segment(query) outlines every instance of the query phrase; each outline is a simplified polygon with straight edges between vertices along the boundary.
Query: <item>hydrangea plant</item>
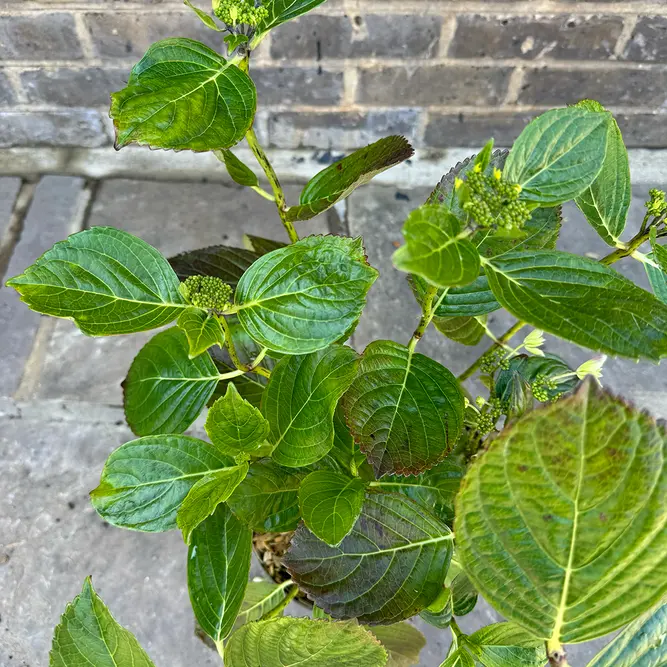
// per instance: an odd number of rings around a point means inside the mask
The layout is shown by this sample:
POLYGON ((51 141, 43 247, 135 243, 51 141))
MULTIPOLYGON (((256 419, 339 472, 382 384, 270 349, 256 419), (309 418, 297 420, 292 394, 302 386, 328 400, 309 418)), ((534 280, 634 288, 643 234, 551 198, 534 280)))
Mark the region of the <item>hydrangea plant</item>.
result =
MULTIPOLYGON (((166 39, 150 47, 110 106, 119 149, 131 143, 164 149, 214 152, 234 180, 275 203, 289 244, 246 236, 246 248, 211 247, 167 259, 142 240, 116 228, 94 227, 61 241, 8 284, 38 313, 71 319, 86 335, 107 336, 161 329, 139 352, 123 385, 127 422, 138 438, 113 451, 90 498, 99 515, 114 526, 146 532, 181 531, 189 548, 186 575, 197 624, 230 667, 405 666, 416 663, 425 639, 406 620, 416 615, 453 636, 441 667, 568 665, 564 647, 625 628, 588 667, 644 667, 667 664, 666 474, 664 425, 598 386, 605 354, 658 363, 667 353, 667 252, 659 240, 667 235, 665 193, 652 189, 641 230, 623 242, 631 191, 627 152, 615 118, 595 101, 549 111, 528 124, 510 151, 493 151, 493 142, 445 175, 425 204, 411 213, 403 228, 405 243, 394 255, 395 268, 407 275, 414 292, 416 329, 410 341, 375 340, 360 354, 346 345, 379 273, 368 264, 361 238, 299 235, 299 223, 326 211, 376 175, 413 155, 404 137, 388 137, 328 167, 306 185, 297 204, 288 205, 279 180, 253 129, 257 95, 249 71, 252 52, 271 29, 322 4, 324 0, 214 0, 214 16, 192 7, 210 28, 226 33, 226 56, 190 39, 166 39), (573 200, 611 250, 601 261, 556 250, 563 203, 573 200), (283 583, 248 582, 254 533, 292 533, 285 563, 291 578, 283 583), (429 326, 466 346, 491 337, 492 347, 459 377, 417 349, 429 326), (544 350, 544 331, 594 351, 591 359, 576 370, 544 350), (480 594, 507 620, 466 636, 455 619, 473 611, 480 594), (640 288, 611 267, 629 257, 644 263, 654 294, 640 288), (229 150, 245 138, 272 189, 264 190, 256 173, 229 150), (283 611, 300 590, 314 602, 314 619, 285 617, 283 611), (486 316, 503 308, 517 319, 507 333, 494 335, 486 316), (205 440, 183 435, 208 405, 205 440), (485 396, 472 396, 463 382, 475 375, 484 382, 485 396)), ((88 580, 55 629, 51 666, 147 667, 153 664, 132 635, 115 622, 88 580)))

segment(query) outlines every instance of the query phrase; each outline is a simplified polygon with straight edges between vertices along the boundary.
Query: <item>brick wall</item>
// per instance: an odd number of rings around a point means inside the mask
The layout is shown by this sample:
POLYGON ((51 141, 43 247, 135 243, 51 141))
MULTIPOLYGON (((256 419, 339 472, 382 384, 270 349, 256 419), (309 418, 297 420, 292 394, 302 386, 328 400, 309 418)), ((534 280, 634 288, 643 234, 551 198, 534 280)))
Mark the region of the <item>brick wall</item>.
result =
MULTIPOLYGON (((391 132, 406 134, 417 146, 435 148, 477 146, 493 135, 501 146, 509 144, 529 119, 542 109, 592 96, 616 112, 630 147, 667 147, 667 0, 641 2, 610 0, 533 0, 509 2, 498 0, 328 0, 318 11, 275 30, 254 57, 253 68, 261 105, 257 125, 265 140, 277 148, 353 148, 391 132)), ((100 147, 109 143, 108 93, 122 87, 130 69, 153 41, 170 36, 191 36, 219 49, 221 40, 177 0, 0 0, 0 147, 40 145, 100 147)))

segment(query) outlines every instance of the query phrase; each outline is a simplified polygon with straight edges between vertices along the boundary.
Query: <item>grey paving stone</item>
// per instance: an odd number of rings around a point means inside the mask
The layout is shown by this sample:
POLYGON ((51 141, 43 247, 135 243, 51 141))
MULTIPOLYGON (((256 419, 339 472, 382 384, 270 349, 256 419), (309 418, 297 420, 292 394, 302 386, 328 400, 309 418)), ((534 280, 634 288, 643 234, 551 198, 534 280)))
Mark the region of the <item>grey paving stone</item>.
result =
MULTIPOLYGON (((273 205, 249 190, 213 184, 172 183, 120 180, 103 182, 91 210, 90 226, 105 225, 121 228, 142 238, 168 256, 188 250, 219 244, 242 246, 243 232, 280 240, 287 240, 273 205)), ((129 336, 102 338, 85 337, 70 321, 60 320, 56 324, 46 352, 43 369, 36 395, 40 398, 61 398, 85 400, 113 405, 122 405, 122 391, 120 385, 138 351, 154 332, 129 336)), ((299 229, 303 234, 328 232, 325 216, 320 217, 308 223, 301 223, 299 229)), ((288 201, 297 201, 298 188, 287 188, 288 201)))
MULTIPOLYGON (((71 224, 79 206, 83 180, 79 178, 51 176, 43 178, 38 186, 31 206, 26 217, 22 234, 9 263, 6 277, 11 277, 20 273, 56 242, 64 238, 73 231, 71 224)), ((31 352, 41 318, 21 303, 15 290, 2 286, 0 290, 0 328, 3 332, 3 353, 0 357, 0 396, 13 394, 17 389, 23 373, 24 366, 31 352)))

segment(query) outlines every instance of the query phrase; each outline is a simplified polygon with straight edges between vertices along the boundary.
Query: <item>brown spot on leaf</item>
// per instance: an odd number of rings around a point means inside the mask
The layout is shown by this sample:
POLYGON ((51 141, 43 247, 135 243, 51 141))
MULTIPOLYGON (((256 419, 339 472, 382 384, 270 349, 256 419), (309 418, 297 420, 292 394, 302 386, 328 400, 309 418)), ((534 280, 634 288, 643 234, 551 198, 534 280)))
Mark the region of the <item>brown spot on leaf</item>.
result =
POLYGON ((522 464, 518 466, 518 470, 523 473, 528 471, 528 466, 522 464))

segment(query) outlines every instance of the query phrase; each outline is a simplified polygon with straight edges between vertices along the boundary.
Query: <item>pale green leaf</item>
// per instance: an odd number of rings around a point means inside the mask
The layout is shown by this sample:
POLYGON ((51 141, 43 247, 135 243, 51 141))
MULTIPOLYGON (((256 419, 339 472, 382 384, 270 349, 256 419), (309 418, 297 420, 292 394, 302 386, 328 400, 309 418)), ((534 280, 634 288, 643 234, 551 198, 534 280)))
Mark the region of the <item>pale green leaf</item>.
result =
POLYGON ((199 8, 194 5, 188 0, 184 0, 184 4, 192 10, 198 17, 207 27, 218 32, 224 32, 224 29, 219 27, 211 16, 199 8))
POLYGON ((223 150, 219 151, 215 151, 215 155, 220 161, 224 163, 230 176, 237 184, 248 187, 255 187, 259 186, 259 180, 255 173, 233 153, 229 150, 223 150))
POLYGON ((333 448, 334 434, 333 418, 337 403, 355 378, 359 364, 359 356, 349 347, 336 345, 327 349, 303 356, 285 357, 275 367, 263 398, 262 411, 271 426, 269 441, 275 447, 271 457, 280 465, 292 468, 305 467, 323 458, 333 448))
POLYGON ((327 236, 307 237, 296 243, 263 256, 246 272, 238 285, 235 298, 240 322, 254 341, 271 350, 288 355, 305 354, 323 349, 346 336, 354 329, 364 307, 366 294, 378 276, 377 271, 368 265, 361 239, 327 236))
POLYGON ((374 626, 371 631, 387 651, 389 658, 386 667, 411 667, 419 664, 419 656, 427 641, 421 632, 407 623, 402 623, 386 626, 374 626))
POLYGON ((123 384, 125 414, 129 425, 135 434, 142 436, 165 433, 180 433, 185 431, 197 418, 214 392, 219 380, 219 374, 208 353, 204 353, 192 360, 189 355, 189 345, 186 336, 179 328, 173 327, 156 335, 143 347, 135 358, 123 384))
POLYGON ((453 535, 447 526, 403 495, 372 492, 367 493, 361 514, 353 530, 338 547, 329 547, 302 525, 297 529, 284 561, 294 580, 319 607, 336 619, 357 618, 361 623, 390 624, 410 618, 432 603, 439 594, 451 560, 453 535))
POLYGON ((330 621, 334 619, 329 615, 316 605, 313 606, 312 618, 316 620, 325 620, 330 621))
POLYGON ((363 354, 357 377, 342 400, 348 425, 378 476, 389 474, 414 475, 434 466, 451 450, 461 433, 463 425, 464 398, 459 383, 450 371, 433 360, 391 341, 377 341, 370 344, 363 354))
POLYGON ((234 460, 223 455, 210 444, 194 438, 177 435, 163 435, 146 437, 127 443, 114 451, 107 460, 102 473, 100 484, 91 494, 92 503, 95 509, 107 522, 120 527, 149 532, 163 532, 177 528, 177 511, 193 486, 201 479, 214 472, 235 467, 234 460))
POLYGON ((117 150, 133 142, 155 148, 201 151, 229 148, 242 140, 252 124, 256 106, 256 91, 252 80, 239 68, 200 42, 184 38, 169 38, 153 44, 138 64, 133 68, 126 88, 111 95, 112 102, 110 114, 114 122, 117 150))
POLYGON ((234 287, 235 287, 245 271, 260 257, 260 253, 248 250, 220 245, 195 250, 182 253, 168 260, 180 280, 184 280, 193 275, 201 275, 217 277, 234 287))
POLYGON ((456 531, 458 557, 478 591, 504 617, 519 624, 536 637, 563 644, 583 642, 602 636, 628 623, 660 600, 667 588, 664 572, 667 554, 667 475, 665 463, 666 435, 663 426, 588 382, 575 394, 543 409, 530 412, 507 428, 470 467, 457 500, 456 531))
POLYGON ((228 504, 239 519, 255 531, 260 533, 273 532, 287 532, 296 528, 301 518, 298 499, 299 485, 307 473, 303 471, 283 469, 270 459, 264 459, 251 464, 248 475, 228 500, 228 504))
POLYGON ((224 663, 226 667, 330 667, 334 664, 338 667, 384 667, 387 663, 387 654, 372 634, 362 627, 351 623, 335 623, 310 619, 287 617, 244 625, 231 636, 224 650, 224 663))
POLYGON ((476 667, 475 662, 468 652, 462 647, 457 650, 448 657, 439 667, 476 667))
POLYGON ((235 629, 247 623, 251 623, 259 620, 268 613, 275 609, 285 599, 286 595, 287 589, 295 585, 289 580, 279 585, 273 582, 252 580, 248 584, 240 611, 237 617, 234 628, 235 629))
POLYGON ((661 667, 667 664, 667 603, 661 601, 658 605, 638 618, 629 625, 589 663, 588 667, 661 667))
POLYGON ((364 501, 365 491, 365 484, 360 478, 351 478, 338 473, 326 471, 316 471, 311 473, 302 481, 299 492, 299 503, 305 524, 316 536, 331 546, 337 546, 350 533, 358 518, 364 501))
MULTIPOLYGON (((651 286, 656 297, 665 304, 667 304, 667 274, 661 269, 651 265, 647 262, 643 262, 651 286)), ((654 253, 650 253, 647 257, 648 261, 656 262, 656 256, 654 253)))
POLYGON ((225 396, 217 400, 209 410, 205 426, 206 431, 213 444, 224 453, 235 457, 255 452, 264 444, 269 433, 269 425, 259 410, 240 395, 234 384, 229 382, 225 396))
POLYGON ((465 639, 464 644, 484 667, 543 667, 545 660, 545 650, 544 641, 531 635, 522 628, 512 623, 496 623, 482 628, 465 639))
POLYGON ((178 278, 160 253, 142 240, 123 231, 108 227, 96 227, 76 234, 55 245, 20 275, 8 281, 7 285, 15 288, 29 307, 39 313, 73 320, 86 335, 103 336, 134 333, 161 327, 175 320, 187 305, 179 292, 178 278))
POLYGON ((309 12, 326 1, 324 0, 269 0, 263 4, 269 11, 267 18, 260 22, 257 28, 257 33, 262 34, 286 22, 309 12))
POLYGON ((206 634, 222 649, 222 642, 232 630, 244 600, 250 568, 252 549, 252 532, 237 519, 226 505, 220 504, 210 517, 194 530, 188 553, 187 579, 191 603, 197 621, 206 634))
POLYGON ((236 488, 246 477, 249 465, 245 463, 234 467, 227 468, 210 473, 198 480, 188 493, 177 513, 177 524, 183 533, 184 541, 189 545, 193 531, 204 521, 215 512, 217 507, 228 499, 236 488))
POLYGON ((370 181, 384 171, 412 157, 414 151, 406 139, 400 136, 389 136, 371 145, 358 150, 342 160, 331 165, 311 179, 302 191, 299 205, 291 207, 287 210, 287 218, 292 221, 301 221, 308 220, 331 208, 338 202, 348 197, 354 190, 370 181))
POLYGON ((571 107, 548 111, 531 122, 524 130, 515 143, 507 159, 503 173, 504 179, 522 186, 521 199, 551 206, 566 202, 578 196, 595 181, 600 172, 605 159, 609 124, 612 119, 609 113, 598 113, 571 107))
POLYGON ((446 317, 446 318, 435 316, 433 319, 433 325, 438 331, 448 338, 462 344, 469 346, 475 346, 482 340, 487 330, 478 319, 471 317, 446 317))
POLYGON ((433 205, 425 205, 412 212, 403 227, 403 234, 407 243, 393 254, 393 263, 399 270, 419 275, 433 285, 442 288, 466 285, 476 280, 480 271, 480 257, 478 251, 468 238, 468 234, 461 231, 461 225, 456 216, 443 206, 433 205))
POLYGON ((638 287, 612 269, 590 259, 559 251, 532 251, 524 253, 509 253, 489 260, 485 267, 492 290, 502 305, 515 316, 542 330, 593 350, 637 359, 642 358, 658 361, 667 353, 667 307, 652 295, 638 287))
POLYGON ((187 338, 189 347, 189 358, 192 359, 204 353, 211 347, 215 345, 223 346, 225 341, 223 331, 220 323, 217 317, 211 314, 197 308, 189 308, 181 313, 177 322, 178 326, 185 334, 187 338))
POLYGON ((50 656, 50 667, 138 667, 154 667, 152 662, 137 641, 134 635, 117 623, 93 588, 90 578, 86 578, 82 592, 67 607, 55 631, 50 656))

